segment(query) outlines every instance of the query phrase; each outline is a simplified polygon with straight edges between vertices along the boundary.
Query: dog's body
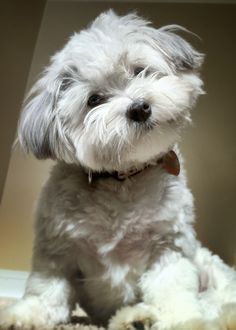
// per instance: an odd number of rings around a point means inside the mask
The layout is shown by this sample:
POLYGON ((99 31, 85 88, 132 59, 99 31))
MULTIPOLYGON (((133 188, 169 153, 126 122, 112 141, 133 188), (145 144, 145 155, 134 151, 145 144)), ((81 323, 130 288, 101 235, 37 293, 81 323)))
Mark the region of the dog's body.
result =
MULTIPOLYGON (((54 260, 55 256, 61 256, 56 267, 61 269, 62 273, 76 279, 79 269, 83 275, 81 279, 77 278, 78 292, 78 297, 82 299, 81 303, 97 321, 106 321, 119 308, 126 304, 133 304, 140 301, 142 294, 139 281, 144 273, 170 249, 182 252, 192 259, 196 250, 196 243, 192 226, 192 200, 190 192, 185 186, 185 180, 183 174, 177 178, 168 174, 160 167, 150 167, 129 180, 119 181, 113 178, 97 178, 90 184, 84 170, 68 165, 58 165, 54 170, 48 183, 43 191, 38 214, 37 231, 41 233, 40 238, 44 240, 38 244, 43 249, 43 253, 54 260)), ((35 262, 39 263, 41 258, 37 257, 35 262)))
POLYGON ((73 37, 65 48, 53 58, 53 63, 33 90, 20 123, 19 140, 26 150, 30 150, 39 158, 50 157, 59 160, 42 192, 38 206, 35 229, 36 233, 32 273, 28 281, 24 299, 0 314, 0 324, 5 325, 13 324, 51 326, 69 320, 70 312, 77 301, 95 323, 106 325, 111 317, 116 313, 109 324, 111 330, 151 327, 158 330, 183 329, 236 329, 236 276, 234 270, 224 264, 218 257, 214 256, 197 241, 193 227, 194 217, 192 196, 187 186, 183 163, 177 144, 182 127, 191 119, 189 110, 202 90, 198 72, 203 57, 173 31, 173 26, 156 30, 148 26, 147 22, 134 15, 118 17, 111 11, 100 16, 87 31, 73 37), (169 153, 180 162, 180 175, 171 162, 165 163, 169 153))

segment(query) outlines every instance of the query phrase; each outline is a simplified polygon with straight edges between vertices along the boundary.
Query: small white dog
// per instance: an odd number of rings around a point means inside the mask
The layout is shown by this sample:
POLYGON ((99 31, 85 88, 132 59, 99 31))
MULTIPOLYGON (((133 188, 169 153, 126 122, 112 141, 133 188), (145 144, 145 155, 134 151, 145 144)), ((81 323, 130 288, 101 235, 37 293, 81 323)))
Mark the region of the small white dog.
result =
POLYGON ((172 25, 156 29, 150 26, 148 22, 133 14, 122 17, 117 16, 112 10, 100 15, 88 29, 72 36, 67 45, 53 57, 50 65, 33 88, 27 101, 19 125, 19 141, 26 150, 34 153, 38 159, 49 158, 58 160, 43 190, 39 202, 36 217, 33 267, 23 299, 0 313, 1 327, 13 325, 29 327, 33 325, 44 328, 68 321, 75 302, 79 303, 81 313, 87 313, 93 323, 107 326, 112 330, 141 329, 236 329, 236 272, 198 243, 193 227, 194 215, 192 195, 187 186, 183 164, 177 145, 181 130, 190 120, 190 111, 199 95, 203 93, 199 70, 204 57, 175 33, 180 27, 172 25))

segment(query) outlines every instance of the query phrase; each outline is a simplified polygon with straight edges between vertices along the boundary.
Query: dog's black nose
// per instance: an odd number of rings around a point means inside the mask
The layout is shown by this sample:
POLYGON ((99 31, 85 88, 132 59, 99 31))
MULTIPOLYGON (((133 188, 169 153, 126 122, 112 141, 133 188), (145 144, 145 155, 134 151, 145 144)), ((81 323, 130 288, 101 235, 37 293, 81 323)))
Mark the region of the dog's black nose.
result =
POLYGON ((138 122, 144 122, 150 117, 151 113, 151 108, 149 104, 143 101, 136 101, 131 105, 127 111, 127 117, 132 120, 138 122))

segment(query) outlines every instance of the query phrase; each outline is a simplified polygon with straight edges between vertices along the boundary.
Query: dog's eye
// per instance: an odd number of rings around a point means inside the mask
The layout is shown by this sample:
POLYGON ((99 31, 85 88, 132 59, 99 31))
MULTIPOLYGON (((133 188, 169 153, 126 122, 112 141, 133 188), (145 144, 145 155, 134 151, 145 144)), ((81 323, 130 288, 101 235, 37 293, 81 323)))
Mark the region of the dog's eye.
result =
POLYGON ((137 67, 135 68, 134 69, 134 75, 136 76, 141 73, 144 69, 143 67, 137 67))
POLYGON ((88 100, 87 104, 89 107, 93 107, 97 106, 101 104, 105 101, 105 97, 102 95, 96 94, 94 94, 90 96, 88 100))

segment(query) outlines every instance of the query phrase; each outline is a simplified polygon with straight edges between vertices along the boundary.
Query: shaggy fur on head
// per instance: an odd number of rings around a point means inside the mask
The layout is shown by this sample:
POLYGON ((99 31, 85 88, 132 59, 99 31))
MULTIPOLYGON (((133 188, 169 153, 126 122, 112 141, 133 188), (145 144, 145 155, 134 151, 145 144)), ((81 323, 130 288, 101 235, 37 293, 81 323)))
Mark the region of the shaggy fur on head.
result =
POLYGON ((111 10, 100 15, 87 29, 73 35, 64 48, 52 57, 51 63, 29 94, 19 124, 19 141, 25 150, 32 153, 39 159, 51 158, 58 161, 42 191, 36 214, 35 239, 32 272, 28 280, 25 294, 21 301, 0 312, 0 325, 38 326, 47 327, 68 321, 75 303, 79 303, 79 311, 83 317, 88 317, 93 324, 108 326, 110 330, 153 329, 163 330, 182 329, 236 329, 236 273, 218 257, 213 255, 198 242, 193 228, 194 216, 192 195, 187 186, 183 163, 177 144, 182 130, 191 120, 191 110, 202 91, 202 82, 198 73, 204 57, 176 33, 187 30, 175 25, 155 29, 148 22, 134 14, 119 17, 111 10), (180 175, 174 176, 164 165, 162 160, 173 149, 180 160, 180 175), (126 173, 126 180, 118 180, 113 173, 126 173))
POLYGON ((50 157, 71 163, 81 164, 94 170, 106 170, 123 169, 133 163, 147 161, 161 152, 166 151, 170 145, 176 142, 180 127, 189 121, 189 110, 195 102, 197 96, 202 92, 201 87, 202 82, 196 74, 202 61, 202 55, 197 52, 185 41, 174 33, 178 26, 167 26, 157 30, 149 26, 147 22, 135 15, 128 15, 120 18, 111 11, 99 16, 89 29, 73 36, 63 50, 58 53, 52 58, 52 62, 40 80, 34 86, 26 103, 19 127, 19 141, 27 151, 31 151, 39 158, 46 158, 50 157), (143 125, 138 125, 134 122, 129 122, 125 115, 127 109, 136 100, 145 99, 152 107, 152 117, 143 125), (88 98, 94 94, 100 94, 104 101, 92 109, 87 104, 88 98), (134 72, 136 68, 143 68, 138 75, 134 72), (157 145, 156 140, 162 140, 157 145), (147 152, 146 145, 150 146, 147 152), (147 153, 143 154, 144 148, 147 153))

